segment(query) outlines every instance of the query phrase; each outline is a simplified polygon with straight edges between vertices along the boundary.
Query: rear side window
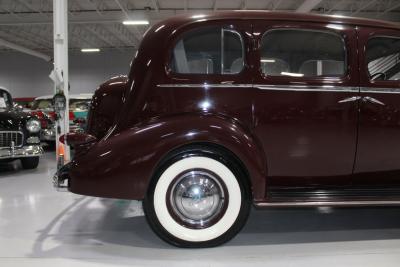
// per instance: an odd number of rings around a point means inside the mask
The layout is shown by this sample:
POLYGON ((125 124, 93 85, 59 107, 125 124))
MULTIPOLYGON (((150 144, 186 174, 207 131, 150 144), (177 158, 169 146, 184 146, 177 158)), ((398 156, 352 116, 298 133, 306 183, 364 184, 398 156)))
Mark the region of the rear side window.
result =
POLYGON ((234 74, 238 73, 243 69, 244 61, 244 53, 242 37, 239 33, 233 30, 219 27, 208 27, 195 30, 185 33, 182 37, 176 44, 173 50, 170 65, 172 72, 184 74, 234 74))
POLYGON ((387 81, 400 80, 400 38, 380 37, 375 37, 370 39, 367 45, 366 56, 367 60, 367 64, 369 75, 371 80, 376 80, 387 81))
POLYGON ((268 76, 316 77, 325 76, 339 77, 344 76, 347 70, 346 61, 346 54, 344 41, 341 36, 334 33, 321 31, 309 30, 285 29, 269 30, 263 36, 260 49, 261 57, 260 61, 262 73, 268 76))

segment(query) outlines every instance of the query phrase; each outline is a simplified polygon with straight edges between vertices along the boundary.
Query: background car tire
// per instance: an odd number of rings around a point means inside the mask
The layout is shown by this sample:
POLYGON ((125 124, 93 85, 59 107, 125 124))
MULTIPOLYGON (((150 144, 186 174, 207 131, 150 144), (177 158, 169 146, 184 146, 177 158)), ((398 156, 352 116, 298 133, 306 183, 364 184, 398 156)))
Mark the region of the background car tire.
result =
POLYGON ((37 168, 37 167, 39 163, 39 157, 27 157, 25 158, 21 158, 21 161, 23 169, 33 169, 37 168))
MULTIPOLYGON (((210 247, 217 246, 226 242, 233 238, 242 228, 245 224, 249 215, 251 200, 250 187, 247 179, 247 175, 236 158, 228 152, 220 149, 201 146, 202 147, 192 147, 180 150, 167 157, 160 165, 152 180, 146 197, 143 203, 147 221, 155 233, 163 240, 175 246, 191 248, 210 247), (197 169, 215 174, 221 187, 226 192, 224 201, 214 218, 210 219, 210 226, 204 226, 192 225, 185 221, 181 220, 174 210, 168 203, 168 199, 174 200, 173 194, 170 188, 176 184, 180 177, 175 175, 190 170, 197 169)), ((211 201, 208 203, 215 203, 211 201)))

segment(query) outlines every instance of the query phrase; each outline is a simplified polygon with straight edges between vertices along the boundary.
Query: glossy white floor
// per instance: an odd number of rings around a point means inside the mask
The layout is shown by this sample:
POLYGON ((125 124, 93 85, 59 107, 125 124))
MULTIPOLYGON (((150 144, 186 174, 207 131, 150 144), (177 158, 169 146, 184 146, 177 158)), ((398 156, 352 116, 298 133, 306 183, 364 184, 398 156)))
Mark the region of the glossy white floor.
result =
POLYGON ((48 153, 43 157, 38 169, 34 171, 23 171, 18 163, 0 166, 0 266, 58 266, 224 266, 329 266, 400 266, 400 208, 362 209, 294 209, 259 211, 253 211, 247 225, 237 237, 229 243, 217 248, 196 250, 178 249, 161 242, 149 229, 142 214, 139 202, 93 198, 66 193, 60 193, 53 190, 50 179, 54 171, 55 163, 52 153, 48 153))

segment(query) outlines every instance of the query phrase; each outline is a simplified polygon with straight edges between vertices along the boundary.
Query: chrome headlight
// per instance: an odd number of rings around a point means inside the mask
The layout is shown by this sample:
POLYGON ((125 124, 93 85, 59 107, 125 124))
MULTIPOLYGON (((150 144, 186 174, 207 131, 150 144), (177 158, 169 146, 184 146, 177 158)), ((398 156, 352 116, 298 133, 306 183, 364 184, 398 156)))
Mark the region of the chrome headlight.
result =
POLYGON ((27 121, 26 126, 27 130, 31 133, 37 133, 39 132, 41 128, 41 124, 39 120, 35 118, 31 118, 27 121))

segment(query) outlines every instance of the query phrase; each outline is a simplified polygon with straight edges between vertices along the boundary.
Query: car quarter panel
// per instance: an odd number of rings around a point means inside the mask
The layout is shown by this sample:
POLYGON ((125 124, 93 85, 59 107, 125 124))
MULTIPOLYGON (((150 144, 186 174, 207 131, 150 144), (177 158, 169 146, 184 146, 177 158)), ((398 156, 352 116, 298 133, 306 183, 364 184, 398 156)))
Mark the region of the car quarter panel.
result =
POLYGON ((210 143, 222 146, 236 155, 247 169, 253 188, 254 200, 262 200, 264 195, 266 168, 264 154, 257 139, 244 127, 239 122, 225 116, 207 113, 188 113, 186 114, 156 118, 104 139, 96 144, 84 155, 74 160, 70 175, 70 191, 80 194, 104 197, 132 199, 143 199, 146 193, 149 182, 156 169, 157 165, 168 153, 177 148, 194 143, 210 143))

